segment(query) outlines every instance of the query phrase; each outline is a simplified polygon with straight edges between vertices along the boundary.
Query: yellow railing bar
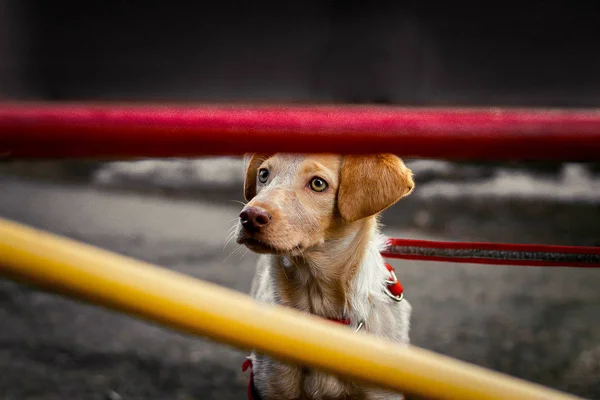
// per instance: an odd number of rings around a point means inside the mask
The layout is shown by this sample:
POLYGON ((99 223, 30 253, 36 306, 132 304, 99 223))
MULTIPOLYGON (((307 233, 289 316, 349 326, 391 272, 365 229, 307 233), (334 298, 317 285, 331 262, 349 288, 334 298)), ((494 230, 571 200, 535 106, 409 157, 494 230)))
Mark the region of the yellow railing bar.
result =
POLYGON ((252 348, 289 362, 318 368, 332 373, 406 393, 437 399, 470 399, 474 400, 499 399, 541 400, 576 399, 569 395, 412 346, 400 346, 371 335, 357 334, 345 327, 286 308, 258 303, 247 295, 142 262, 12 222, 0 218, 0 273, 6 276, 93 303, 104 306, 193 334, 201 335, 244 349, 252 348))

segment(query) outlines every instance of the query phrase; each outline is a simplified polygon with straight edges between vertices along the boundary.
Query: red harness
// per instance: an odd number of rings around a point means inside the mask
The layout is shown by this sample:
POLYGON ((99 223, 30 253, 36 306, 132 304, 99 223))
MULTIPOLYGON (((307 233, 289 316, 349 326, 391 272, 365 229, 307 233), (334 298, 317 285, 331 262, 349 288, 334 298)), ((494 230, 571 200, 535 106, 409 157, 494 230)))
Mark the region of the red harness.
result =
MULTIPOLYGON (((390 272, 391 278, 386 281, 386 293, 396 301, 399 302, 403 299, 403 287, 396 277, 395 272, 392 266, 386 263, 385 265, 389 272, 390 272)), ((242 371, 245 372, 250 368, 250 377, 248 387, 248 400, 261 400, 261 397, 254 384, 252 365, 252 360, 248 358, 242 363, 242 371)), ((345 325, 349 325, 353 322, 349 319, 336 319, 328 318, 329 321, 345 325)))

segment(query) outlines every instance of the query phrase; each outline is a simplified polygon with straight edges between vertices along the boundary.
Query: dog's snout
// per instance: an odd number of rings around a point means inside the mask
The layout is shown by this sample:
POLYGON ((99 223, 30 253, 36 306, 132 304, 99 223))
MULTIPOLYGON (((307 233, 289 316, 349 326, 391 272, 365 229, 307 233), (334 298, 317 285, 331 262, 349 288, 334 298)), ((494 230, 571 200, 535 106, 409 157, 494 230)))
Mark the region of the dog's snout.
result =
POLYGON ((259 231, 271 222, 271 215, 265 210, 259 207, 249 207, 240 213, 240 221, 243 228, 249 231, 259 231))

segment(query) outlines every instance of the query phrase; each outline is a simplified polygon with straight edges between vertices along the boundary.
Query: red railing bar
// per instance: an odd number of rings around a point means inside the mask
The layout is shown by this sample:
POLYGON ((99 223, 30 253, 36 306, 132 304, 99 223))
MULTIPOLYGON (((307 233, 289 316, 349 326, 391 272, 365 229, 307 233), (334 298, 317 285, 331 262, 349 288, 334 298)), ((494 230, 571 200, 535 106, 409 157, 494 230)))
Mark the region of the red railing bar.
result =
POLYGON ((600 111, 488 109, 433 109, 363 106, 257 106, 78 104, 56 103, 0 103, 0 158, 95 158, 184 157, 227 155, 239 155, 249 152, 348 153, 374 153, 391 152, 407 157, 484 160, 550 160, 581 161, 600 160, 600 111))

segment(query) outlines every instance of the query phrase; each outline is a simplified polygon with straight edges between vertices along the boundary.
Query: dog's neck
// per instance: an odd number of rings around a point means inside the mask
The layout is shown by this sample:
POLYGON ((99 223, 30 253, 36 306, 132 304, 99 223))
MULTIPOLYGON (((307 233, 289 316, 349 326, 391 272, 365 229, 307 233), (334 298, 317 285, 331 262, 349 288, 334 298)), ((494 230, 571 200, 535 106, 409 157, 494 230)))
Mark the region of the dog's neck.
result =
POLYGON ((277 297, 281 304, 327 318, 338 319, 350 318, 354 322, 367 320, 373 301, 383 293, 383 286, 388 273, 380 253, 379 235, 376 217, 372 217, 346 225, 336 230, 331 239, 297 257, 276 256, 275 280, 277 297))

